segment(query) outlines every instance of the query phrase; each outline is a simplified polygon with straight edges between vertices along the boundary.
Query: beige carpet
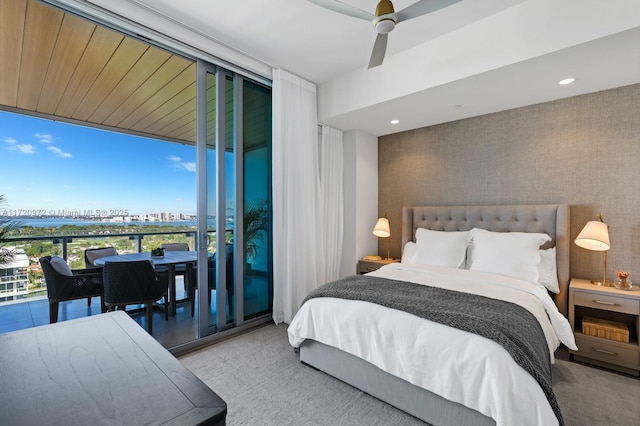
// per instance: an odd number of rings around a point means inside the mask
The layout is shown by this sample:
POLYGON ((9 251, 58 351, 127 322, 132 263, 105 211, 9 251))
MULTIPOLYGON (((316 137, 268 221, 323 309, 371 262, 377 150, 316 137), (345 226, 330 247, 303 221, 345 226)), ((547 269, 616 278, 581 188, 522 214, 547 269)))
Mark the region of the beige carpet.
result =
MULTIPOLYGON (((180 357, 181 362, 223 398, 228 404, 227 424, 231 426, 242 425, 268 426, 283 425, 424 425, 424 423, 368 395, 325 374, 300 363, 298 357, 288 343, 286 325, 270 325, 180 357)), ((614 426, 640 425, 640 379, 569 361, 561 350, 554 368, 554 386, 567 426, 599 425, 614 426)))

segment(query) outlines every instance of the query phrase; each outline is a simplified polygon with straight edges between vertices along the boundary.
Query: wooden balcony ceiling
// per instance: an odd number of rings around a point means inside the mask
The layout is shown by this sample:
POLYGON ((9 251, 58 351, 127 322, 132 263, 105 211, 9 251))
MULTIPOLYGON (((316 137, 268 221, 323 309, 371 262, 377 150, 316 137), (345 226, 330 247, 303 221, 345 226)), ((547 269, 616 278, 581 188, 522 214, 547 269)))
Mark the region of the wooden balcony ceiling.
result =
POLYGON ((6 110, 162 139, 187 143, 195 143, 195 62, 168 52, 34 0, 1 0, 0 8, 0 108, 6 110))

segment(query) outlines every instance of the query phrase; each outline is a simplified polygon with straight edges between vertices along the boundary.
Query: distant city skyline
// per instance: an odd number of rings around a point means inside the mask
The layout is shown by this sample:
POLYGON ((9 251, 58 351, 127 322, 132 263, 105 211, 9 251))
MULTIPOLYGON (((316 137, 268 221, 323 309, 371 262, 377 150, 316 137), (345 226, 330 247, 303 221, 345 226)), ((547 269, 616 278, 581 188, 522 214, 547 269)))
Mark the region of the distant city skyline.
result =
POLYGON ((92 220, 101 220, 114 222, 131 221, 162 221, 166 222, 187 220, 191 221, 196 220, 196 215, 179 212, 160 212, 137 214, 128 214, 120 210, 117 215, 105 210, 88 210, 80 211, 58 210, 41 211, 4 209, 0 210, 0 217, 19 220, 37 221, 38 219, 42 219, 46 221, 53 219, 65 219, 81 221, 92 220))
POLYGON ((0 194, 4 194, 6 203, 0 207, 0 214, 5 210, 23 210, 42 215, 60 211, 83 212, 103 212, 107 215, 117 216, 108 212, 127 212, 129 216, 166 212, 196 215, 196 148, 192 146, 135 136, 12 113, 0 111, 0 151, 2 155, 2 166, 0 170, 0 194))

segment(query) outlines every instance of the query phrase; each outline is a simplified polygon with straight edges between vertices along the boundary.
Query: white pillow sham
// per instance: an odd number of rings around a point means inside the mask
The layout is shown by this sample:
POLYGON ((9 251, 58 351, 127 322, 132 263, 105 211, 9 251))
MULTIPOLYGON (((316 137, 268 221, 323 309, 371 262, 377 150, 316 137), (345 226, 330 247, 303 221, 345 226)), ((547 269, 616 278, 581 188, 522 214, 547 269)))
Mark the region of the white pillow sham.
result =
MULTIPOLYGON (((539 254, 542 259, 538 265, 539 283, 548 290, 557 294, 560 292, 559 288, 559 284, 557 276, 556 253, 556 247, 543 250, 539 250, 539 254)), ((474 246, 473 241, 470 241, 467 248, 466 269, 469 269, 472 263, 474 246)))
POLYGON ((548 290, 554 293, 558 294, 560 293, 558 280, 557 277, 556 252, 556 248, 553 247, 548 249, 539 251, 541 260, 538 266, 539 278, 539 283, 545 287, 548 290))
POLYGON ((405 244, 402 254, 401 261, 403 263, 413 263, 413 258, 415 254, 416 250, 416 243, 411 241, 410 241, 405 244))
POLYGON ((470 231, 435 231, 422 228, 416 229, 416 250, 411 263, 457 268, 463 265, 466 255, 466 250, 470 235, 470 231))
POLYGON ((539 252, 540 246, 551 239, 547 234, 539 233, 505 232, 494 232, 476 228, 470 230, 474 246, 473 255, 469 269, 500 274, 513 277, 539 285, 539 277, 538 266, 541 260, 539 252))

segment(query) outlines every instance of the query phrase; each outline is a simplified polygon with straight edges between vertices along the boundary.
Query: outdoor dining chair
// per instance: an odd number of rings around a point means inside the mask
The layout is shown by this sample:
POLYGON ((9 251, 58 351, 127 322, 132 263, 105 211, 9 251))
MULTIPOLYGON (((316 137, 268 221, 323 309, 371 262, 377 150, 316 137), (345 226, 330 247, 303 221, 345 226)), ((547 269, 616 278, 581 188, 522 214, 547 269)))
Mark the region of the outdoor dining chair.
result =
MULTIPOLYGON (((230 315, 233 315, 234 278, 234 269, 233 244, 226 244, 226 255, 225 262, 227 303, 230 315)), ((210 306, 212 300, 211 296, 211 292, 217 288, 216 279, 216 252, 207 260, 208 278, 208 302, 210 306)), ((197 285, 197 281, 196 276, 197 272, 196 268, 193 268, 193 273, 189 280, 190 285, 189 288, 189 299, 191 303, 191 316, 193 317, 195 313, 195 300, 197 285)))
MULTIPOLYGON (((165 243, 160 246, 166 251, 189 251, 189 247, 188 243, 165 243)), ((185 292, 189 287, 188 281, 189 277, 187 273, 187 264, 179 264, 175 266, 175 274, 176 276, 180 275, 183 276, 183 280, 185 292)))
POLYGON ((146 306, 147 331, 152 335, 153 304, 164 297, 164 308, 165 320, 168 320, 169 307, 167 295, 169 282, 167 273, 159 273, 155 270, 152 262, 148 260, 138 261, 106 262, 103 268, 104 292, 104 302, 109 310, 114 310, 118 307, 124 310, 127 305, 141 304, 146 306))
POLYGON ((85 269, 71 270, 66 261, 62 258, 58 256, 44 256, 39 259, 44 275, 47 288, 47 294, 49 302, 50 323, 56 323, 58 319, 59 302, 87 298, 87 304, 91 307, 91 299, 96 296, 100 297, 101 308, 101 312, 105 312, 104 298, 104 289, 102 273, 100 270, 92 269, 85 269))
POLYGON ((102 268, 95 264, 95 260, 104 257, 116 255, 118 254, 114 247, 104 247, 100 248, 94 248, 86 249, 84 253, 85 268, 102 268))

